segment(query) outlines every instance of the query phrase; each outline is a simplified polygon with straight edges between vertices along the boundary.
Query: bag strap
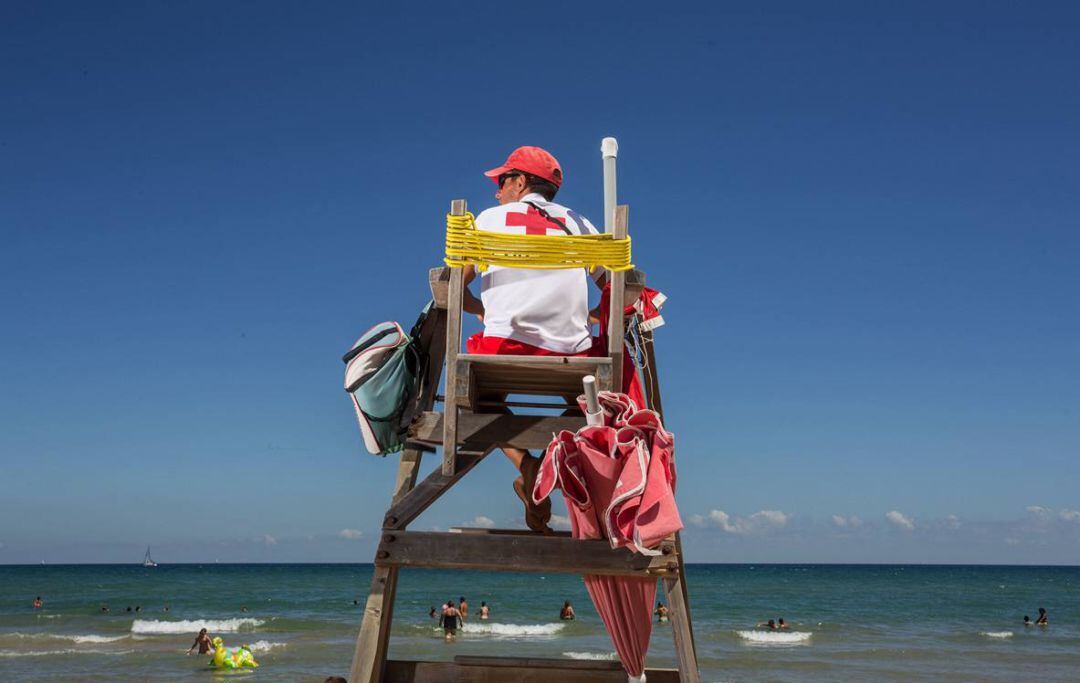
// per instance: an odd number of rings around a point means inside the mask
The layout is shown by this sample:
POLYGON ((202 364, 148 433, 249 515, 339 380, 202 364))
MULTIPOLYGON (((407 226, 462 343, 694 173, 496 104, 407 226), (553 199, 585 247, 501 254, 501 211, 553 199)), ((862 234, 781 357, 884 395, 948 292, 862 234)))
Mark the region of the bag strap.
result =
POLYGON ((561 223, 553 218, 546 210, 533 202, 529 201, 523 201, 528 205, 534 208, 540 215, 554 226, 569 235, 574 235, 564 223, 561 223))

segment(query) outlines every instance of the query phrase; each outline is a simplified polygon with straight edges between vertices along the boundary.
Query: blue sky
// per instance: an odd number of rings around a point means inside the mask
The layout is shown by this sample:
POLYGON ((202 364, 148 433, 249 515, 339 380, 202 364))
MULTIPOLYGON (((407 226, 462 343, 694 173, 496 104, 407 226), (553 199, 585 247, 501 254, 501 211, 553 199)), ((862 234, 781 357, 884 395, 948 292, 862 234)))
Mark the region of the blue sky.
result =
MULTIPOLYGON (((493 186, 480 174, 521 143, 545 146, 558 156, 567 174, 560 201, 601 222, 600 138, 620 139, 620 201, 630 204, 636 262, 670 298, 657 340, 670 429, 676 431, 688 554, 695 561, 1080 562, 1080 220, 1079 13, 1071 4, 916 4, 678 3, 662 13, 645 3, 364 7, 351 3, 6 3, 0 17, 0 440, 0 562, 137 561, 149 543, 160 561, 370 561, 396 464, 365 455, 341 383, 341 354, 365 328, 384 319, 411 320, 426 300, 425 271, 440 260, 442 216, 455 196, 478 209, 493 203, 493 186)), ((418 528, 521 523, 506 459, 496 455, 417 522, 418 528)))

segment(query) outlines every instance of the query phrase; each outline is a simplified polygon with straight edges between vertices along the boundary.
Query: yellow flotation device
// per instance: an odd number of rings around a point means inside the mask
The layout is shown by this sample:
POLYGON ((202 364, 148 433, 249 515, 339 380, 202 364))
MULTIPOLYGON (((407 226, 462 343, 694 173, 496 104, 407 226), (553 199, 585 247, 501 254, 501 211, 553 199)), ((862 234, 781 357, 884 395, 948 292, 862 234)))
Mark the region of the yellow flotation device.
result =
POLYGON ((215 637, 212 642, 215 648, 213 657, 211 661, 211 666, 224 669, 257 668, 259 665, 247 645, 242 645, 237 648, 225 648, 221 637, 215 637))

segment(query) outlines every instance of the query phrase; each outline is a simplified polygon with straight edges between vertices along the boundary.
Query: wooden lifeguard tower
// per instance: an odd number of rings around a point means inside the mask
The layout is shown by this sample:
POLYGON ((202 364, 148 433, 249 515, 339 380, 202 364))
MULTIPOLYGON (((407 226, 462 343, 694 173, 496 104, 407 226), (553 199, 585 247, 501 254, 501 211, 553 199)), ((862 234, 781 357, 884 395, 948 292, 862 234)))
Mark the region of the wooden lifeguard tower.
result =
MULTIPOLYGON (((374 561, 375 567, 348 680, 352 683, 528 683, 557 680, 561 683, 607 682, 623 683, 627 678, 619 663, 558 659, 458 656, 452 661, 398 661, 387 658, 399 570, 414 567, 495 571, 647 576, 661 578, 667 601, 678 669, 647 669, 648 683, 698 683, 699 679, 680 541, 677 533, 662 542, 660 556, 643 556, 624 548, 612 549, 605 540, 575 540, 566 532, 546 535, 525 530, 464 529, 453 532, 411 532, 406 527, 490 453, 501 446, 542 450, 560 429, 577 430, 585 425, 584 415, 516 415, 503 412, 506 407, 565 407, 544 403, 481 400, 492 394, 555 397, 580 395, 584 376, 595 375, 600 391, 622 387, 624 302, 636 300, 645 281, 640 271, 611 271, 610 342, 607 356, 591 358, 472 355, 460 353, 463 282, 462 269, 444 267, 430 270, 429 281, 436 307, 419 334, 429 358, 405 449, 402 453, 391 503, 386 515, 374 561), (442 446, 443 460, 418 484, 422 454, 433 453, 442 446), (445 396, 436 395, 444 366, 446 371, 445 396), (443 411, 433 410, 441 399, 443 411)), ((650 408, 662 413, 656 362, 650 333, 643 333, 648 357, 645 380, 650 408)), ((629 208, 621 206, 611 212, 615 240, 627 236, 629 208)), ((451 203, 451 216, 463 216, 467 208, 463 199, 451 203)))

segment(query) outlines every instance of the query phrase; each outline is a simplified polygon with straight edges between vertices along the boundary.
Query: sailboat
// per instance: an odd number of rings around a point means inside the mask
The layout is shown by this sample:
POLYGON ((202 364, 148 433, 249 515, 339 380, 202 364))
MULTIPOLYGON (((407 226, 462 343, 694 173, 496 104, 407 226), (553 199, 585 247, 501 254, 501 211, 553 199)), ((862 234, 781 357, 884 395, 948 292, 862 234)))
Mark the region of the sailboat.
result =
POLYGON ((158 563, 157 563, 152 559, 149 546, 148 546, 142 565, 143 566, 149 568, 158 567, 158 563))

